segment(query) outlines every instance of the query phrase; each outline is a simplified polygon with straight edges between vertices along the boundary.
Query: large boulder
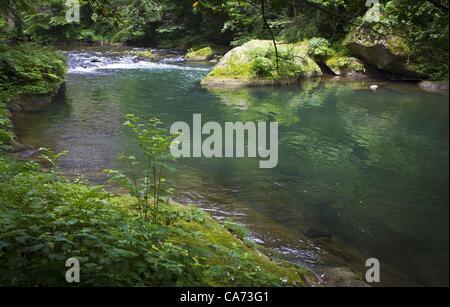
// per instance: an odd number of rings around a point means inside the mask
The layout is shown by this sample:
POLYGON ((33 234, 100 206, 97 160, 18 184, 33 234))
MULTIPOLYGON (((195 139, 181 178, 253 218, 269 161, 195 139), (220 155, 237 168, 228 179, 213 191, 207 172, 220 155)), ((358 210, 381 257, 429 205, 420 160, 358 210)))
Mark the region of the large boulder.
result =
POLYGON ((207 77, 202 80, 202 86, 211 87, 238 87, 261 86, 295 83, 299 78, 306 77, 320 76, 322 73, 319 66, 310 58, 307 56, 308 48, 308 43, 286 44, 278 44, 279 53, 283 55, 280 59, 280 74, 276 68, 276 61, 273 42, 268 40, 252 40, 241 46, 234 48, 225 55, 207 77))
POLYGON ((396 33, 394 29, 384 27, 372 19, 374 8, 368 11, 362 25, 357 26, 352 29, 344 40, 344 45, 349 49, 352 54, 379 69, 395 77, 414 78, 419 79, 425 77, 418 72, 417 65, 411 60, 413 53, 402 33, 396 33))

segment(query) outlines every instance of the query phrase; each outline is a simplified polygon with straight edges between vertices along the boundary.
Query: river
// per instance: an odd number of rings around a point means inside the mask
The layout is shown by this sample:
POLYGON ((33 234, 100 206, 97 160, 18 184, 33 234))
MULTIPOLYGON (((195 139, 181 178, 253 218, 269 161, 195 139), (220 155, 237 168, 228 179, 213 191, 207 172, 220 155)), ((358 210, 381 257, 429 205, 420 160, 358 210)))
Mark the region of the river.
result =
POLYGON ((167 126, 176 121, 192 122, 193 113, 201 113, 203 122, 210 121, 277 121, 279 125, 279 165, 273 169, 259 169, 259 159, 202 159, 184 158, 179 160, 169 183, 176 188, 175 199, 182 203, 195 203, 219 219, 232 218, 249 227, 256 241, 277 251, 290 260, 317 270, 331 266, 344 266, 364 275, 366 258, 378 258, 381 263, 381 286, 448 286, 449 232, 448 177, 449 114, 448 94, 428 94, 412 84, 379 82, 380 87, 376 92, 369 89, 370 81, 338 80, 331 78, 304 81, 295 86, 230 90, 209 90, 198 87, 199 80, 209 72, 211 66, 184 63, 175 55, 158 63, 142 61, 130 56, 85 52, 70 52, 70 68, 66 83, 50 106, 39 113, 15 114, 16 134, 24 143, 70 151, 61 162, 62 169, 69 174, 82 174, 95 183, 105 183, 102 170, 118 167, 117 158, 121 152, 132 153, 136 150, 132 136, 122 124, 125 114, 133 113, 143 118, 159 117, 167 126))

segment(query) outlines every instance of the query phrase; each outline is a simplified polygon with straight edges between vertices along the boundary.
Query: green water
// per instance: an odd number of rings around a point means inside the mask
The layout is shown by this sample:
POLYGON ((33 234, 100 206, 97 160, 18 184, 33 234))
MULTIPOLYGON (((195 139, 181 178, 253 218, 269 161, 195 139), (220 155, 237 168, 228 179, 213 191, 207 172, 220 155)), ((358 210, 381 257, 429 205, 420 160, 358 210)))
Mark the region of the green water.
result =
POLYGON ((225 91, 200 89, 197 84, 207 70, 165 68, 134 70, 110 70, 106 73, 90 74, 69 74, 66 84, 49 108, 39 113, 16 115, 17 134, 27 144, 70 150, 62 162, 65 173, 82 173, 95 182, 103 182, 102 169, 117 167, 116 158, 122 152, 135 149, 130 134, 122 127, 123 115, 133 113, 143 118, 159 117, 169 125, 176 121, 191 122, 193 113, 201 113, 203 121, 278 121, 280 126, 279 165, 274 169, 258 169, 258 159, 180 159, 172 184, 177 188, 176 200, 186 203, 194 202, 218 218, 232 217, 249 226, 257 240, 285 254, 287 258, 320 271, 325 266, 346 266, 363 275, 366 258, 380 259, 382 285, 431 285, 448 286, 449 207, 448 202, 448 95, 426 93, 409 84, 385 84, 376 93, 366 89, 370 85, 361 82, 307 81, 298 86, 278 88, 262 88, 225 91), (307 235, 310 228, 331 234, 333 239, 312 238, 307 235))

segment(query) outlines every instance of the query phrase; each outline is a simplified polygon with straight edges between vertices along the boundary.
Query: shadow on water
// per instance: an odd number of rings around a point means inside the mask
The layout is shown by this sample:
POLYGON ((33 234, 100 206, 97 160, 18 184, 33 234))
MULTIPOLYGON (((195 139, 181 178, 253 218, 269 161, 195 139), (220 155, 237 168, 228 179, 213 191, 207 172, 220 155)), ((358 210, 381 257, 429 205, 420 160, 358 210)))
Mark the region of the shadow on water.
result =
POLYGON ((168 124, 178 121, 192 122, 193 113, 202 113, 202 121, 277 121, 280 125, 279 165, 274 169, 258 169, 258 159, 180 159, 172 183, 177 189, 177 200, 184 203, 195 203, 219 218, 233 217, 251 228, 257 241, 276 249, 292 260, 313 267, 332 265, 348 266, 361 273, 367 258, 378 258, 382 265, 382 285, 448 285, 448 95, 426 93, 409 84, 384 83, 377 92, 369 91, 367 81, 338 82, 334 79, 305 81, 300 86, 232 90, 206 90, 198 87, 198 82, 207 72, 206 68, 183 65, 143 65, 129 69, 107 62, 108 69, 69 73, 65 87, 47 110, 33 114, 18 114, 16 118, 17 134, 25 143, 70 151, 61 164, 68 174, 80 172, 95 182, 105 182, 100 174, 103 169, 117 167, 116 158, 122 152, 134 152, 136 148, 131 135, 122 125, 124 114, 133 113, 143 118, 158 117, 168 124))

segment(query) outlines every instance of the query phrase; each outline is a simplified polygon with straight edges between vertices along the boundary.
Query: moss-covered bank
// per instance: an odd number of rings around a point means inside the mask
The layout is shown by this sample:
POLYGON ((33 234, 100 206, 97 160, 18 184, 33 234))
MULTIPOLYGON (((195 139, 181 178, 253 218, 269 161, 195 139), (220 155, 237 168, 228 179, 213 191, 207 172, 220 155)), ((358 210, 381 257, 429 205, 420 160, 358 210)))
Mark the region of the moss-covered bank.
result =
POLYGON ((101 186, 91 186, 83 182, 73 183, 51 171, 43 171, 37 163, 19 162, 0 156, 0 286, 65 286, 66 259, 74 257, 79 260, 82 267, 81 286, 303 286, 305 271, 282 262, 275 262, 261 253, 256 245, 249 240, 238 236, 240 232, 236 230, 234 236, 228 229, 235 228, 221 225, 205 213, 194 207, 181 206, 173 203, 164 205, 159 210, 157 222, 144 220, 133 209, 133 199, 127 196, 107 194, 101 186))
POLYGON ((9 45, 0 44, 0 149, 7 147, 15 137, 11 132, 12 125, 9 116, 11 111, 35 111, 45 106, 51 102, 51 97, 54 96, 61 85, 64 81, 66 70, 66 65, 64 56, 60 53, 50 48, 39 45, 31 44, 9 45))

